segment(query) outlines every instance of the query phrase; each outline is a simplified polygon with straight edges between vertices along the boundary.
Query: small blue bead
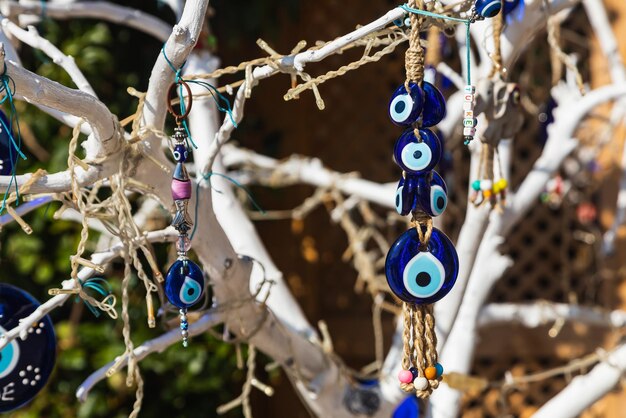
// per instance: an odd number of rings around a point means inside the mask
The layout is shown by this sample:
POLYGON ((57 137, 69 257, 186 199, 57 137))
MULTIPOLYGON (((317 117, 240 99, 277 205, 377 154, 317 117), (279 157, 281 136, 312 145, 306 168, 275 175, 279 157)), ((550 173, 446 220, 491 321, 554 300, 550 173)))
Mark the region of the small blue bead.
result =
POLYGON ((418 371, 415 367, 411 367, 410 369, 409 367, 409 370, 412 374, 413 375, 413 379, 416 379, 414 378, 418 377, 418 371))
POLYGON ((188 330, 188 323, 186 322, 181 322, 180 325, 180 329, 183 330, 188 330))
POLYGON ((436 371, 436 375, 437 377, 441 377, 442 376, 444 371, 443 367, 440 363, 436 363, 435 366, 436 371))
POLYGON ((187 148, 182 144, 178 144, 176 145, 175 145, 173 153, 175 161, 178 162, 185 162, 187 159, 187 148))

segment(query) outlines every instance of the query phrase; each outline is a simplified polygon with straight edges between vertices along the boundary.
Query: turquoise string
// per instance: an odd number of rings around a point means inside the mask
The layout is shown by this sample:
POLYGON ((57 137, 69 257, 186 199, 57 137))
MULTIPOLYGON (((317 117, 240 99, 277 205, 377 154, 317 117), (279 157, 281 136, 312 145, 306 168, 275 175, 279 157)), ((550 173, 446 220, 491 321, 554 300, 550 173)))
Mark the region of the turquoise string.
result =
MULTIPOLYGON (((265 215, 266 211, 257 203, 249 189, 247 188, 236 180, 226 175, 219 173, 214 172, 210 172, 202 176, 204 180, 209 182, 210 186, 210 177, 215 175, 224 178, 232 183, 237 187, 244 190, 253 206, 263 214, 265 215)), ((194 220, 194 226, 192 231, 190 235, 190 240, 192 240, 195 234, 197 228, 198 220, 199 198, 200 182, 196 182, 196 198, 194 220)), ((214 188, 214 190, 219 193, 222 193, 214 188)))
MULTIPOLYGON (((214 86, 207 82, 202 81, 185 79, 181 76, 182 70, 186 63, 186 61, 177 69, 166 55, 165 48, 165 43, 161 50, 164 57, 170 68, 175 74, 175 82, 178 83, 182 81, 191 84, 196 84, 206 89, 211 95, 216 104, 218 110, 223 113, 226 113, 236 129, 238 126, 233 116, 230 101, 215 88, 214 86)), ((185 105, 183 99, 183 95, 182 86, 179 86, 178 92, 180 103, 181 112, 184 113, 185 105)), ((191 137, 189 130, 185 121, 183 121, 183 125, 194 147, 197 148, 191 137)))
POLYGON ((471 23, 472 23, 470 19, 463 19, 439 14, 424 10, 416 9, 411 7, 405 4, 398 6, 407 12, 422 15, 429 17, 453 21, 466 24, 466 56, 467 72, 466 77, 468 85, 471 85, 471 79, 470 46, 471 39, 470 36, 470 27, 471 23))
POLYGON ((0 94, 4 93, 4 97, 0 100, 0 106, 8 101, 10 111, 9 118, 9 127, 0 117, 0 122, 3 128, 8 135, 11 143, 9 147, 9 159, 13 167, 9 184, 4 194, 2 204, 0 208, 0 215, 5 211, 6 203, 12 187, 14 184, 16 195, 16 206, 19 205, 20 194, 16 176, 17 158, 14 158, 13 150, 24 160, 28 158, 21 152, 21 134, 18 117, 13 98, 15 90, 15 82, 7 73, 7 67, 5 62, 2 74, 0 76, 0 94), (14 123, 17 127, 17 143, 13 134, 13 127, 14 123))
MULTIPOLYGON (((79 281, 83 289, 92 289, 101 295, 105 297, 109 296, 113 292, 109 284, 105 279, 99 277, 95 277, 89 279, 85 281, 79 281)), ((87 301, 83 299, 84 303, 88 308, 94 315, 96 317, 100 317, 100 312, 97 308, 87 301)), ((77 297, 76 300, 77 302, 81 299, 77 297)))

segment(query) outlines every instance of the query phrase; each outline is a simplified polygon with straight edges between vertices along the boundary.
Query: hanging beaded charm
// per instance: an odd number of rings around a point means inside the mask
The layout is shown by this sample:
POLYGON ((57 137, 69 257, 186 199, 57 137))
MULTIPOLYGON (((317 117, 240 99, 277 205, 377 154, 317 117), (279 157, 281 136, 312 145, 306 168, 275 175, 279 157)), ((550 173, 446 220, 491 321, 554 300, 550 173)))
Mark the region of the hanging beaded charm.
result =
MULTIPOLYGON (((437 362, 436 341, 432 304, 443 297, 452 289, 458 274, 458 257, 453 244, 444 233, 432 226, 432 217, 441 215, 447 206, 447 187, 442 177, 433 170, 442 156, 443 146, 437 135, 429 129, 439 123, 446 115, 445 98, 433 84, 423 81, 423 50, 420 45, 419 30, 421 18, 411 13, 411 32, 409 46, 406 56, 407 81, 395 91, 389 104, 389 115, 394 124, 408 128, 394 144, 394 160, 403 171, 396 193, 396 210, 402 215, 412 214, 412 228, 402 234, 391 247, 387 255, 385 266, 387 281, 392 292, 403 301, 404 325, 403 339, 404 343, 402 369, 398 376, 403 390, 414 393, 421 398, 427 398, 438 386, 443 374, 443 367, 437 362)), ((466 110, 473 111, 473 90, 471 94, 471 106, 466 110)), ((474 129, 475 124, 472 112, 470 129, 474 129)), ((410 1, 409 6, 414 8, 416 1, 410 1)))
POLYGON ((181 126, 183 120, 188 116, 192 103, 192 98, 189 86, 182 80, 171 85, 167 99, 169 112, 175 117, 177 126, 173 137, 174 145, 173 154, 176 164, 171 185, 172 197, 174 201, 175 211, 172 221, 172 226, 178 231, 179 235, 176 245, 178 259, 170 266, 165 279, 165 293, 170 303, 179 308, 181 333, 184 347, 188 347, 188 330, 187 309, 200 301, 204 292, 205 283, 202 269, 187 257, 187 253, 190 249, 191 245, 188 233, 193 224, 188 212, 188 206, 192 191, 191 182, 184 164, 188 155, 186 144, 188 139, 185 127, 181 126), (173 92, 180 87, 185 87, 187 94, 187 106, 181 98, 181 114, 177 113, 173 108, 170 101, 173 92))

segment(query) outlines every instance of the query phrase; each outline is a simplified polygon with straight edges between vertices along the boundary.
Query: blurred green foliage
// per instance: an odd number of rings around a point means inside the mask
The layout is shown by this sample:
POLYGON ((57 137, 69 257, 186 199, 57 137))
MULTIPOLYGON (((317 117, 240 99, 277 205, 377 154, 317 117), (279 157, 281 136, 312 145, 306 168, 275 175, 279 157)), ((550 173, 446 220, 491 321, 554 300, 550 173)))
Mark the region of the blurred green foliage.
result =
MULTIPOLYGON (((75 397, 75 389, 93 371, 111 361, 124 351, 121 329, 121 320, 113 321, 105 315, 96 318, 79 302, 70 302, 51 314, 56 328, 58 343, 58 357, 55 371, 48 385, 31 404, 8 415, 17 418, 126 417, 132 409, 135 388, 126 388, 125 373, 119 373, 96 386, 85 403, 79 404, 75 397)), ((217 406, 237 396, 245 374, 236 367, 233 347, 206 335, 194 339, 187 350, 177 345, 159 354, 153 354, 140 363, 145 384, 142 417, 213 417, 217 406)), ((121 119, 135 111, 136 101, 125 92, 128 85, 145 92, 152 65, 160 51, 161 43, 146 35, 121 26, 88 20, 54 21, 45 18, 38 27, 40 33, 67 54, 72 55, 102 101, 121 119)), ((59 204, 53 203, 26 216, 35 233, 26 236, 15 223, 5 227, 0 236, 0 281, 14 284, 28 291, 41 301, 48 300, 47 290, 57 286, 70 275, 69 256, 74 253, 78 242, 79 227, 76 223, 54 220, 53 215, 59 204)), ((72 131, 28 104, 17 103, 19 119, 29 127, 40 146, 48 152, 49 158, 41 162, 25 147, 28 160, 18 162, 18 174, 44 168, 50 173, 67 168, 67 147, 72 131)), ((225 22, 239 26, 237 37, 225 37, 234 43, 245 39, 253 43, 262 27, 273 27, 272 11, 278 4, 286 4, 293 13, 296 1, 280 1, 258 2, 253 13, 235 13, 225 0, 217 3, 218 12, 224 10, 225 22)), ((160 334, 163 330, 158 323, 157 329, 149 329, 146 322, 144 286, 135 279, 131 285, 130 311, 133 339, 137 345, 160 334)), ((20 53, 24 67, 67 86, 75 87, 66 73, 41 53, 23 45, 20 53)), ((174 23, 174 16, 168 8, 156 1, 117 1, 155 15, 170 23, 174 23)), ((117 264, 107 279, 119 297, 122 266, 117 264)), ((163 270, 167 268, 167 248, 163 246, 156 249, 163 270)), ((92 251, 97 235, 92 233, 88 252, 92 251)), ((236 409, 226 415, 230 417, 242 416, 240 410, 236 409)))

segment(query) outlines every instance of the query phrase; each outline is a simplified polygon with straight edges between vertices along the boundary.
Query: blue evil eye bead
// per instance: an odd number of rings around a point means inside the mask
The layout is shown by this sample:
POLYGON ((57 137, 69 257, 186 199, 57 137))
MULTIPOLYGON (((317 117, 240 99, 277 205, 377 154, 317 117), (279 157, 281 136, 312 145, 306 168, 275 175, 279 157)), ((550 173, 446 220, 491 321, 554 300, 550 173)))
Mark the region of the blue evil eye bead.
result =
POLYGON ((405 302, 417 304, 429 304, 438 301, 450 291, 456 280, 458 273, 458 257, 453 244, 445 234, 436 228, 432 228, 432 234, 426 248, 422 248, 416 229, 412 228, 402 234, 391 247, 386 258, 385 271, 388 284, 395 295, 405 302))
POLYGON ((204 278, 203 273, 199 266, 188 259, 184 258, 178 260, 172 264, 166 275, 165 288, 165 292, 168 299, 175 306, 182 309, 190 307, 197 303, 202 297, 204 290, 204 278))
POLYGON ((446 102, 444 97, 440 91, 432 84, 428 82, 423 82, 424 104, 421 120, 423 127, 430 127, 438 124, 446 115, 446 102))
POLYGON ((396 191, 396 201, 395 199, 396 210, 400 215, 405 216, 412 212, 416 208, 417 188, 417 179, 414 175, 406 174, 406 178, 401 178, 396 191))
POLYGON ((419 129, 421 141, 416 138, 413 130, 409 129, 403 133, 401 137, 396 142, 394 148, 394 160, 405 172, 416 174, 431 170, 436 166, 440 159, 442 154, 442 146, 437 136, 431 131, 427 129, 419 129))
POLYGON ((495 16, 500 12, 502 5, 501 0, 476 0, 475 6, 477 13, 483 17, 487 18, 491 18, 495 16))
MULTIPOLYGON (((54 329, 50 318, 46 315, 27 330, 23 337, 16 338, 0 350, 0 413, 11 411, 23 406, 32 400, 46 384, 53 370, 56 357, 56 339, 54 329)), ((4 334, 19 325, 20 321, 30 315, 40 306, 39 302, 26 292, 16 287, 0 282, 0 334, 4 334)))
POLYGON ((408 94, 404 84, 396 89, 389 103, 389 115, 392 122, 399 126, 410 126, 418 120, 423 107, 424 95, 422 89, 416 83, 410 83, 408 94))
POLYGON ((9 133, 7 129, 11 127, 11 125, 5 114, 0 110, 0 118, 3 123, 0 123, 0 175, 9 175, 13 173, 13 168, 17 161, 18 154, 12 144, 9 133))
POLYGON ((418 205, 424 212, 433 217, 441 215, 447 207, 448 198, 447 197, 447 189, 444 179, 435 171, 430 171, 432 172, 417 176, 417 201, 418 205))
POLYGON ((517 8, 521 1, 522 0, 504 0, 503 3, 503 10, 504 16, 506 16, 511 13, 511 12, 517 8))
POLYGON ((181 163, 186 161, 188 156, 187 152, 187 148, 182 144, 176 144, 174 148, 173 155, 176 162, 181 162, 181 163))

